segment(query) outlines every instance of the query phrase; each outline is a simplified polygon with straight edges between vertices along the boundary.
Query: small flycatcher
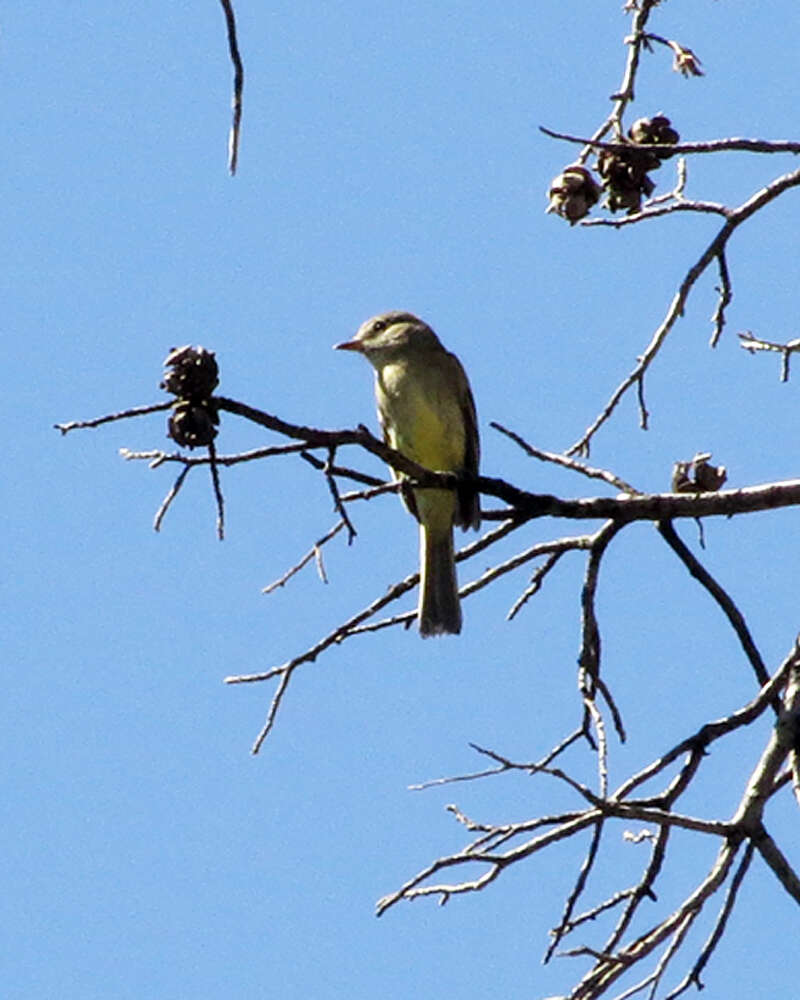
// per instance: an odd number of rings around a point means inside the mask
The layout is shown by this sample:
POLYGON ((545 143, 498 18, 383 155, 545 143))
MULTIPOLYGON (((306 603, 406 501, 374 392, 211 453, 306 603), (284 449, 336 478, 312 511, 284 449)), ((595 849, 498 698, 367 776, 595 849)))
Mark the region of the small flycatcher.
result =
POLYGON ((479 499, 475 483, 479 462, 479 440, 475 405, 467 377, 457 357, 445 349, 431 328, 411 313, 395 311, 373 317, 360 327, 354 339, 334 346, 338 349, 361 352, 376 370, 375 388, 378 411, 385 442, 405 456, 430 470, 464 474, 464 479, 455 490, 428 488, 403 489, 404 503, 420 524, 420 593, 418 620, 422 637, 460 632, 462 621, 454 558, 453 525, 478 529, 480 522, 479 499))

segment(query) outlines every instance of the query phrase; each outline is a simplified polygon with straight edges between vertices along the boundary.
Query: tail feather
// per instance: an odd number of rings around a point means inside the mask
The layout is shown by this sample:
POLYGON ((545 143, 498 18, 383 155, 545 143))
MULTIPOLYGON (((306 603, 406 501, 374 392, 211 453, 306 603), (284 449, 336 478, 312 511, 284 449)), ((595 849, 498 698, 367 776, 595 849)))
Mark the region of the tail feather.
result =
POLYGON ((420 524, 420 565, 421 569, 420 598, 418 613, 419 629, 422 637, 445 634, 457 634, 461 631, 462 619, 455 566, 452 527, 440 530, 420 524))

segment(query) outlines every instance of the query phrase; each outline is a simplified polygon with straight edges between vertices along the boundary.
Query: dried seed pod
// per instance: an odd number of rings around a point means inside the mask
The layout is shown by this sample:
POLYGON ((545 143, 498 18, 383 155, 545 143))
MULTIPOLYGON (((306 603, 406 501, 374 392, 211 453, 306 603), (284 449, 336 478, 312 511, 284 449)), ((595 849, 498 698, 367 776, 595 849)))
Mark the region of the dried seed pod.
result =
POLYGON ((700 69, 701 61, 690 49, 673 40, 668 40, 668 45, 672 49, 674 56, 672 70, 686 77, 693 76, 700 76, 704 75, 703 71, 700 69))
POLYGON ((193 404, 185 400, 176 403, 168 420, 168 436, 174 440, 179 446, 192 448, 211 445, 218 432, 217 427, 219 420, 216 408, 209 404, 193 404))
POLYGON ((568 220, 571 225, 585 217, 599 198, 601 190, 589 170, 579 165, 570 165, 552 180, 548 193, 549 201, 547 212, 553 212, 568 220))
POLYGON ((218 384, 219 371, 214 353, 203 348, 187 346, 172 349, 163 363, 167 369, 160 387, 182 399, 189 399, 195 401, 208 399, 218 384))
POLYGON ((647 172, 660 164, 654 153, 639 150, 631 143, 626 143, 626 148, 614 150, 601 150, 598 155, 597 166, 607 193, 606 204, 611 212, 624 208, 630 213, 638 211, 641 207, 642 196, 649 197, 655 186, 647 172))
POLYGON ((709 464, 711 453, 697 453, 692 460, 675 462, 673 468, 671 487, 673 492, 684 493, 716 492, 723 486, 727 479, 727 469, 723 466, 715 467, 709 464))
POLYGON ((165 360, 165 375, 160 387, 177 397, 168 420, 167 433, 178 445, 191 448, 211 445, 216 435, 219 422, 218 410, 212 394, 218 383, 219 370, 214 353, 203 348, 187 346, 172 349, 165 360))
MULTIPOLYGON (((671 122, 666 116, 658 114, 650 118, 641 118, 636 120, 628 130, 628 136, 635 143, 670 146, 678 142, 680 137, 677 131, 671 127, 671 122)), ((674 154, 666 148, 663 152, 659 151, 654 154, 658 160, 665 160, 674 154)))

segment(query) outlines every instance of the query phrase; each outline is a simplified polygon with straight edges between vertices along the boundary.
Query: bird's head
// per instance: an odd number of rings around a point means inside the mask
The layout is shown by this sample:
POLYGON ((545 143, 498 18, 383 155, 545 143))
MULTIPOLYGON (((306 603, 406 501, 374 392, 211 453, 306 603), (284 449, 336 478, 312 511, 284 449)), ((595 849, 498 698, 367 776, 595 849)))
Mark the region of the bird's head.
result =
POLYGON ((433 331, 427 324, 411 313, 402 311, 391 311, 372 317, 361 325, 353 339, 334 345, 335 349, 355 351, 362 354, 374 363, 391 360, 395 356, 401 356, 410 350, 417 351, 441 349, 441 344, 433 331))

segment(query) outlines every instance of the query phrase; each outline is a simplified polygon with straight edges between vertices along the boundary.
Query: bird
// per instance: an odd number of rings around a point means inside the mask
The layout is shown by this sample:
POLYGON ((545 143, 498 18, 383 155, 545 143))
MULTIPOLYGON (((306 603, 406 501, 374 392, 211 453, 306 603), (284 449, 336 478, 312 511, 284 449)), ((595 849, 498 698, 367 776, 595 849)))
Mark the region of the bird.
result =
MULTIPOLYGON (((481 521, 477 485, 480 446, 476 410, 468 379, 458 357, 446 350, 430 326, 408 311, 391 311, 374 316, 362 324, 353 339, 334 345, 335 349, 361 353, 375 369, 375 395, 385 443, 413 461, 432 471, 457 473, 459 480, 455 489, 402 487, 403 503, 419 522, 420 554, 420 590, 417 626, 422 637, 460 633, 462 618, 454 558, 453 526, 478 529, 481 521)), ((408 478, 392 470, 395 478, 402 481, 408 478)))

